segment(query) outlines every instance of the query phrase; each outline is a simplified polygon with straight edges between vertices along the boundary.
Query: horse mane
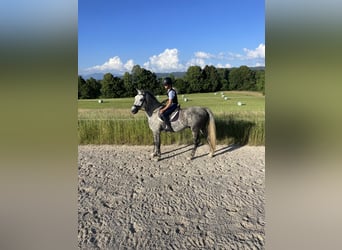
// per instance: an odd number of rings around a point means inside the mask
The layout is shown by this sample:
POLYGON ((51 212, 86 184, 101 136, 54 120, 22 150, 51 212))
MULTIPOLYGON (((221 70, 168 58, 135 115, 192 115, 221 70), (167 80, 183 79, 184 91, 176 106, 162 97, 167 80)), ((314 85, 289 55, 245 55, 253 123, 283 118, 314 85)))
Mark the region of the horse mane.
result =
POLYGON ((158 101, 158 100, 151 92, 147 90, 143 90, 144 93, 146 98, 146 102, 150 106, 146 107, 146 111, 151 114, 149 114, 149 115, 153 114, 149 112, 152 112, 159 107, 163 105, 158 101))
POLYGON ((148 90, 144 90, 144 93, 148 94, 151 99, 154 99, 152 100, 160 105, 162 105, 154 95, 148 90))

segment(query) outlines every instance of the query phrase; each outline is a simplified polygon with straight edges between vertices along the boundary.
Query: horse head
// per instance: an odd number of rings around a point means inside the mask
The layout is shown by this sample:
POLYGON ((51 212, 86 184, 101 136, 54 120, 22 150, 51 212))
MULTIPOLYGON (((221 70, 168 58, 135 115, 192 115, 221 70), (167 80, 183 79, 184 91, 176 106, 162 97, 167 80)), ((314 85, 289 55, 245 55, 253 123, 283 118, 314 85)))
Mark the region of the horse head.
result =
POLYGON ((134 114, 136 114, 141 108, 144 104, 145 102, 145 94, 143 90, 139 90, 137 89, 138 94, 135 97, 134 103, 132 107, 131 108, 131 112, 134 114))

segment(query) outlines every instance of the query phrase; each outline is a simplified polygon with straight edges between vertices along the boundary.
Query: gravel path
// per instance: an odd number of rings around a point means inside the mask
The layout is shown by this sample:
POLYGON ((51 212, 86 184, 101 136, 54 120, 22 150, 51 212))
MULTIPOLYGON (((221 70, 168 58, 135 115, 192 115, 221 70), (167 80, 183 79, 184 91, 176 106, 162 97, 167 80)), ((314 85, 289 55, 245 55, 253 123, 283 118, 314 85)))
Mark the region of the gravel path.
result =
POLYGON ((190 152, 191 146, 162 146, 162 159, 157 162, 149 159, 153 146, 87 146, 78 147, 79 154, 78 165, 79 170, 78 203, 78 243, 80 249, 264 249, 265 239, 265 147, 254 147, 248 146, 238 147, 221 145, 217 147, 216 155, 212 158, 206 157, 209 150, 207 145, 199 146, 194 160, 190 161, 186 159, 190 152))

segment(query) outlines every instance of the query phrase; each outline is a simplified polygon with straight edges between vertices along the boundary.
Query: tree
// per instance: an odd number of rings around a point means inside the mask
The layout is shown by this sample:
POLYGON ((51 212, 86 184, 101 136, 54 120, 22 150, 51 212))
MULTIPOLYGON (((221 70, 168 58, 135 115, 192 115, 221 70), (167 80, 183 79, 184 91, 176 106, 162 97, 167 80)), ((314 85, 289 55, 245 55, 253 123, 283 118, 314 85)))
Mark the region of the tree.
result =
POLYGON ((226 68, 218 68, 217 70, 220 77, 221 85, 221 89, 224 90, 229 90, 229 76, 230 70, 226 68))
POLYGON ((110 73, 106 73, 104 76, 102 82, 101 80, 102 85, 101 92, 102 93, 102 97, 109 98, 115 98, 122 97, 125 92, 125 88, 124 87, 123 82, 119 77, 115 77, 110 73))
POLYGON ((100 94, 100 90, 101 86, 99 82, 96 79, 92 78, 85 80, 84 80, 82 76, 79 76, 78 79, 78 99, 92 99, 97 98, 100 94))
POLYGON ((206 65, 203 70, 202 73, 202 79, 203 83, 202 88, 202 92, 214 92, 220 89, 221 89, 222 85, 221 84, 220 77, 217 70, 214 66, 211 65, 211 66, 206 65))
POLYGON ((256 71, 256 89, 257 91, 261 91, 263 94, 264 96, 265 94, 265 71, 263 70, 258 70, 260 71, 256 71))
POLYGON ((93 99, 98 98, 100 96, 101 92, 101 86, 100 82, 95 79, 92 76, 91 78, 86 80, 86 85, 88 89, 88 98, 93 99))
POLYGON ((113 80, 113 86, 114 98, 118 98, 123 97, 126 91, 124 85, 123 81, 122 79, 118 77, 114 77, 113 80))
POLYGON ((156 74, 150 71, 140 67, 139 65, 135 65, 132 69, 132 78, 133 86, 138 89, 150 90, 153 94, 160 91, 160 86, 158 83, 156 74))
POLYGON ((87 95, 86 82, 83 78, 82 76, 78 76, 78 99, 84 99, 88 98, 87 95))
POLYGON ((102 81, 101 82, 102 85, 101 90, 101 96, 105 98, 113 98, 114 95, 113 90, 113 80, 114 76, 110 73, 106 73, 103 77, 102 81))
POLYGON ((126 90, 125 94, 123 95, 126 97, 132 97, 136 95, 136 89, 135 89, 131 74, 127 72, 125 72, 123 76, 123 83, 126 90))
POLYGON ((202 88, 201 83, 202 85, 202 70, 200 66, 190 66, 187 71, 184 77, 186 82, 188 83, 188 92, 190 93, 194 92, 196 93, 201 92, 202 88))
POLYGON ((229 89, 232 90, 254 90, 256 89, 255 84, 255 72, 250 69, 249 67, 245 66, 239 66, 241 67, 232 69, 229 75, 229 89))
POLYGON ((187 91, 187 86, 185 82, 182 78, 177 78, 179 79, 174 80, 174 87, 177 91, 178 95, 179 94, 189 93, 187 91))

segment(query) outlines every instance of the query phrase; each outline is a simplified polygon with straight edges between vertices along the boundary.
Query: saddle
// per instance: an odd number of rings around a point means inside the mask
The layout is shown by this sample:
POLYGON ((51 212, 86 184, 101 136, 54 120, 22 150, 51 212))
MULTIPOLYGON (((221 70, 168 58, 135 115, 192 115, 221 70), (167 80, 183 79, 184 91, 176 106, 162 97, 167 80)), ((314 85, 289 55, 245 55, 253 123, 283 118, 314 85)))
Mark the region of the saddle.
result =
POLYGON ((180 111, 180 105, 178 104, 176 109, 171 113, 170 118, 170 122, 173 122, 178 120, 180 111))
MULTIPOLYGON (((180 109, 180 104, 178 104, 176 108, 170 115, 170 122, 173 122, 178 120, 181 108, 180 109)), ((158 119, 162 122, 164 121, 161 118, 159 114, 158 119)))

